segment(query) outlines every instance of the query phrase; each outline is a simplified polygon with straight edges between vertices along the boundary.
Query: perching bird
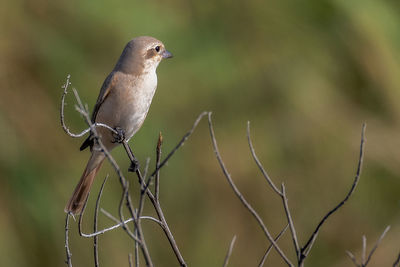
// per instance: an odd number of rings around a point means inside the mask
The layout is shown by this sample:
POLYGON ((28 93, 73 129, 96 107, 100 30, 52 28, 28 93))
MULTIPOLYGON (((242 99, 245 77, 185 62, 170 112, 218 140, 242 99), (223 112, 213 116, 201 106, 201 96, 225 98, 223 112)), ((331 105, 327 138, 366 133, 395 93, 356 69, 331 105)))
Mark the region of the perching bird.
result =
MULTIPOLYGON (((157 86, 157 80, 156 69, 163 58, 171 58, 172 54, 166 50, 162 42, 152 37, 142 36, 133 39, 126 45, 118 61, 113 70, 105 80, 103 84, 92 114, 92 122, 105 124, 123 133, 126 140, 129 140, 141 127, 146 117, 157 86)), ((65 208, 65 212, 73 214, 80 214, 83 208, 96 174, 99 170, 105 158, 105 154, 99 150, 99 145, 95 143, 92 134, 84 142, 80 148, 80 150, 90 147, 92 153, 82 176, 65 208)), ((96 129, 105 147, 110 151, 119 144, 116 140, 115 133, 103 127, 97 127, 96 129)))

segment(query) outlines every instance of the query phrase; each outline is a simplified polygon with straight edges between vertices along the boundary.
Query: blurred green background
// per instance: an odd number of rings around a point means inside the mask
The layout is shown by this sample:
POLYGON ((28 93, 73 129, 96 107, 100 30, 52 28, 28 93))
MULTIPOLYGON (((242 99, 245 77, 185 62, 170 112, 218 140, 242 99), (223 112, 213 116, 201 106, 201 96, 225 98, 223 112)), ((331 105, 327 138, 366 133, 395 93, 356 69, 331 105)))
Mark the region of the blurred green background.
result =
MULTIPOLYGON (((73 139, 64 134, 59 122, 61 87, 68 73, 82 99, 92 109, 103 80, 112 69, 126 42, 138 35, 151 35, 161 40, 174 55, 173 59, 161 63, 158 69, 159 86, 146 122, 131 143, 143 167, 146 158, 151 156, 151 168, 155 161, 155 144, 160 130, 164 136, 164 155, 174 146, 202 110, 213 111, 214 126, 225 163, 242 192, 261 214, 272 233, 277 234, 286 223, 281 201, 269 188, 251 158, 246 140, 246 122, 251 121, 253 141, 260 159, 276 183, 285 182, 291 208, 301 244, 305 242, 322 216, 343 198, 352 183, 356 168, 362 123, 367 122, 367 140, 363 174, 355 193, 347 204, 332 217, 322 229, 310 257, 306 260, 307 266, 352 266, 344 251, 353 251, 359 258, 362 235, 367 235, 369 248, 388 224, 392 228, 372 259, 371 266, 390 266, 400 251, 400 2, 386 0, 326 0, 296 1, 292 0, 204 1, 36 1, 4 0, 0 8, 0 217, 0 257, 2 266, 64 266, 64 206, 83 170, 90 153, 77 150, 84 139, 73 139)), ((258 226, 231 191, 213 155, 207 125, 203 120, 192 137, 161 172, 161 201, 168 221, 188 266, 221 266, 232 235, 238 236, 229 266, 256 266, 268 244, 258 226)), ((121 229, 100 237, 100 266, 128 266, 128 253, 132 251, 132 243, 121 229)), ((152 223, 144 222, 145 234, 155 266, 176 266, 176 260, 161 230, 152 223)), ((110 172, 101 206, 116 215, 121 188, 109 164, 104 164, 93 189, 97 193, 103 176, 110 172)), ((76 223, 71 223, 71 245, 73 266, 93 266, 92 241, 78 237, 76 223)), ((65 118, 73 131, 79 131, 86 126, 74 109, 73 96, 68 94, 65 118)), ((122 148, 112 151, 124 171, 128 168, 129 162, 122 148)), ((294 260, 291 237, 287 233, 279 243, 294 260)), ((285 266, 274 251, 267 262, 269 266, 285 266)), ((111 225, 111 220, 101 215, 100 226, 111 225)), ((91 232, 91 217, 87 215, 84 227, 91 232)), ((92 193, 87 214, 92 212, 95 198, 92 193)), ((153 214, 151 206, 146 206, 146 214, 153 214)))

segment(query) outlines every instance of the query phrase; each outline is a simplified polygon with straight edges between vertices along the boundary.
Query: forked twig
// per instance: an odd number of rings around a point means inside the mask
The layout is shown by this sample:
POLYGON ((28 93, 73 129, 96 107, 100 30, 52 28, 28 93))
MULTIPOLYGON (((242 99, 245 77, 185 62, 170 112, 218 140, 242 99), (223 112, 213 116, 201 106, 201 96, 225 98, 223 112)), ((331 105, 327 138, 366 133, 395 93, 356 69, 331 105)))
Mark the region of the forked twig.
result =
POLYGON ((260 216, 254 209, 247 201, 236 186, 224 164, 220 155, 212 124, 211 115, 211 111, 208 115, 208 120, 211 139, 215 154, 223 173, 234 192, 241 202, 245 207, 252 215, 256 220, 269 241, 271 242, 273 246, 277 251, 282 258, 289 266, 294 266, 277 244, 271 235, 260 216))
MULTIPOLYGON (((70 136, 74 138, 78 138, 83 136, 89 132, 91 131, 90 127, 84 130, 79 133, 72 133, 68 127, 66 126, 65 121, 64 109, 65 105, 65 98, 68 92, 68 88, 71 84, 70 79, 70 75, 68 74, 66 81, 66 83, 62 86, 63 90, 64 88, 61 100, 60 117, 61 127, 62 125, 63 130, 70 136)), ((107 125, 102 123, 93 123, 94 128, 95 127, 103 127, 117 134, 118 132, 114 129, 107 125)))
MULTIPOLYGON (((370 261, 372 257, 372 256, 376 250, 387 233, 390 230, 390 226, 387 226, 376 242, 368 255, 367 259, 366 256, 366 238, 364 234, 363 239, 363 245, 362 249, 361 264, 357 263, 357 261, 355 257, 350 251, 346 251, 347 254, 350 258, 356 267, 363 267, 367 266, 370 261)), ((395 266, 396 262, 395 262, 393 266, 395 266)))
POLYGON ((359 180, 361 173, 364 154, 365 138, 365 131, 366 125, 365 122, 362 126, 361 137, 361 141, 360 148, 359 157, 356 174, 352 185, 349 191, 343 200, 336 206, 325 215, 319 223, 314 231, 306 243, 301 249, 300 263, 302 263, 309 253, 314 243, 319 231, 321 227, 333 213, 335 213, 339 208, 343 206, 354 192, 359 180))
POLYGON ((369 262, 376 249, 377 249, 381 242, 384 237, 390 229, 390 226, 387 226, 384 231, 378 239, 374 246, 371 250, 369 254, 368 255, 367 259, 364 264, 363 266, 366 266, 369 262))

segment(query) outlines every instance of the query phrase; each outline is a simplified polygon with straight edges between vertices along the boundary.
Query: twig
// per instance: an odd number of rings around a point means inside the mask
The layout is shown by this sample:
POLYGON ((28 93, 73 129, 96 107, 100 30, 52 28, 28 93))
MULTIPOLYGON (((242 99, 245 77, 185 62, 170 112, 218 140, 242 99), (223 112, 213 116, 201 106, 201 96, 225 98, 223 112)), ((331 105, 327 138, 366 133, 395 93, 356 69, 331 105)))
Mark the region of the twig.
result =
POLYGON ((390 226, 387 226, 384 231, 378 239, 374 246, 371 250, 368 256, 366 261, 365 262, 362 266, 367 266, 367 265, 369 262, 371 258, 375 251, 378 247, 384 237, 390 229, 390 226))
POLYGON ((163 140, 163 137, 161 132, 160 131, 159 136, 156 149, 156 169, 158 169, 158 170, 155 175, 155 197, 157 202, 159 202, 159 184, 160 174, 159 170, 161 158, 162 149, 161 148, 163 140))
MULTIPOLYGON (((70 136, 74 138, 78 138, 83 136, 91 130, 92 129, 88 128, 79 133, 76 134, 71 132, 67 126, 66 127, 65 120, 64 110, 65 104, 65 98, 67 94, 68 86, 71 85, 70 79, 70 75, 68 74, 66 81, 66 83, 62 86, 63 90, 64 88, 61 100, 60 117, 60 119, 61 125, 64 131, 70 136)), ((107 125, 102 123, 94 123, 93 126, 96 127, 103 127, 115 133, 118 133, 114 129, 107 125)))
MULTIPOLYGON (((104 180, 101 186, 96 202, 94 220, 94 232, 97 232, 97 226, 98 218, 99 206, 101 197, 104 187, 105 184, 108 178, 108 175, 107 175, 104 180)), ((94 238, 94 258, 95 266, 97 267, 99 266, 98 251, 98 236, 97 234, 94 238)))
POLYGON ((361 261, 363 265, 366 261, 366 247, 367 239, 365 235, 363 235, 362 238, 362 252, 361 261))
MULTIPOLYGON (((363 238, 362 236, 363 244, 362 249, 361 264, 358 264, 356 259, 354 255, 349 251, 346 251, 347 254, 351 259, 355 265, 356 266, 360 267, 364 267, 367 266, 371 258, 375 251, 376 250, 383 239, 384 237, 390 229, 390 226, 387 226, 384 231, 380 236, 376 242, 368 255, 367 259, 366 256, 366 244, 367 240, 364 234, 363 238)), ((396 262, 395 262, 393 266, 395 266, 396 262)))
POLYGON ((248 142, 252 156, 260 170, 263 175, 268 183, 271 187, 278 195, 282 196, 282 192, 276 187, 272 180, 267 173, 259 160, 255 152, 250 135, 250 121, 248 121, 247 126, 247 136, 248 142))
POLYGON ((236 239, 236 235, 233 237, 228 250, 224 260, 223 267, 227 267, 229 262, 229 260, 231 256, 233 249, 236 239))
POLYGON ((319 223, 314 231, 306 243, 301 249, 301 252, 300 263, 302 263, 309 253, 320 229, 321 227, 332 214, 336 212, 339 208, 343 206, 354 192, 355 189, 358 183, 361 173, 362 166, 364 154, 365 137, 364 139, 366 125, 365 122, 362 126, 361 137, 361 141, 360 148, 359 157, 356 174, 354 181, 350 189, 350 190, 342 201, 325 215, 319 223))
POLYGON ((350 258, 354 264, 354 265, 358 267, 360 266, 357 262, 356 258, 355 257, 350 251, 346 251, 346 253, 350 258))
POLYGON ((128 257, 129 267, 133 267, 133 265, 132 254, 130 253, 129 252, 128 257))
POLYGON ((223 173, 234 192, 241 202, 245 207, 252 215, 256 220, 268 239, 273 245, 282 258, 289 266, 294 266, 291 262, 287 257, 283 251, 282 251, 274 240, 261 218, 251 205, 247 201, 236 186, 226 168, 221 158, 215 137, 214 130, 212 125, 211 116, 211 111, 208 115, 208 120, 211 139, 215 154, 223 173))
MULTIPOLYGON (((258 266, 261 267, 263 266, 269 254, 273 247, 272 244, 270 244, 267 249, 260 262, 258 266)), ((289 224, 287 224, 283 230, 282 228, 282 230, 275 238, 275 242, 277 242, 284 233, 285 233, 289 226, 289 224)))
MULTIPOLYGON (((135 263, 135 267, 138 267, 139 265, 139 250, 137 242, 135 242, 134 247, 135 263)), ((137 236, 137 228, 135 228, 135 233, 137 236)))
POLYGON ((71 259, 72 255, 70 251, 69 244, 69 234, 68 236, 69 230, 69 219, 70 215, 69 212, 66 216, 65 225, 65 239, 66 257, 66 261, 65 261, 68 266, 68 267, 72 267, 72 263, 71 259))
POLYGON ((281 190, 282 194, 281 195, 283 202, 285 212, 289 226, 290 226, 291 234, 294 245, 297 258, 298 262, 300 259, 300 250, 298 242, 297 235, 294 225, 289 208, 288 203, 288 201, 284 184, 283 182, 281 185, 281 190))
MULTIPOLYGON (((163 226, 162 228, 174 252, 177 259, 181 266, 186 266, 186 264, 181 254, 174 238, 165 219, 163 212, 160 205, 156 200, 154 196, 150 190, 149 189, 147 185, 146 185, 142 191, 146 193, 152 204, 155 209, 155 210, 160 221, 162 222, 163 226)), ((131 161, 135 161, 135 158, 130 147, 128 146, 130 145, 125 142, 123 143, 124 147, 131 161)), ((137 177, 138 175, 139 182, 142 186, 144 180, 139 169, 137 169, 136 171, 137 177)))
POLYGON ((185 141, 189 138, 194 131, 197 126, 200 122, 203 117, 209 113, 207 112, 202 112, 197 118, 194 123, 191 129, 184 135, 180 141, 174 148, 159 165, 153 172, 150 176, 149 178, 154 176, 167 162, 172 156, 180 147, 184 145, 185 141))
POLYGON ((399 267, 400 265, 400 252, 397 257, 397 258, 393 264, 393 267, 399 267))

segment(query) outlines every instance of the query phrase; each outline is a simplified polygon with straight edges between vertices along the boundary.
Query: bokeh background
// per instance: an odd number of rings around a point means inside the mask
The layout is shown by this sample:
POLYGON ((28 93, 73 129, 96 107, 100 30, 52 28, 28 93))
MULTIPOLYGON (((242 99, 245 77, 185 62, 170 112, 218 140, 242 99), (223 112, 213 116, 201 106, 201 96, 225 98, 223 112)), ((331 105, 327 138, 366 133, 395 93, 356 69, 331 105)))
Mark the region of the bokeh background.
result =
MULTIPOLYGON (((233 178, 246 197, 261 214, 272 233, 278 233, 286 223, 281 202, 268 186, 251 158, 246 140, 246 122, 251 121, 253 141, 260 159, 276 184, 285 181, 291 209, 302 245, 322 216, 345 196, 353 180, 357 163, 362 122, 367 122, 367 143, 362 177, 354 195, 323 227, 311 255, 306 262, 308 266, 352 266, 344 251, 353 251, 359 258, 363 234, 367 235, 369 249, 387 225, 393 226, 372 258, 371 266, 391 266, 400 249, 400 2, 385 0, 327 0, 295 1, 291 0, 203 1, 41 1, 2 0, 0 10, 0 257, 2 266, 64 266, 64 206, 83 170, 90 153, 77 150, 84 139, 72 139, 62 131, 59 121, 61 86, 69 74, 82 99, 92 108, 104 79, 113 67, 127 41, 138 35, 152 35, 162 40, 175 57, 162 63, 158 70, 159 86, 146 122, 131 143, 143 166, 147 157, 151 157, 150 167, 154 168, 156 139, 161 130, 164 137, 164 155, 174 146, 202 111, 213 111, 214 126, 222 155, 233 178)), ((161 200, 168 221, 188 266, 221 266, 232 235, 238 236, 229 266, 256 266, 268 244, 258 226, 231 191, 213 155, 206 121, 203 121, 191 138, 162 171, 161 200)), ((132 251, 132 243, 121 229, 99 237, 101 266, 128 266, 128 253, 132 251)), ((144 222, 145 234, 156 266, 176 266, 176 260, 161 230, 151 222, 144 222)), ((101 206, 116 215, 121 192, 118 182, 109 164, 105 164, 93 189, 97 193, 103 177, 110 172, 101 206)), ((92 241, 78 237, 76 223, 71 223, 71 240, 73 266, 89 266, 93 264, 92 241)), ((68 94, 65 118, 73 131, 79 131, 86 126, 74 109, 74 98, 68 94)), ((128 169, 129 161, 120 147, 112 152, 124 170, 128 169)), ((289 256, 294 259, 291 239, 287 233, 280 243, 289 256)), ((95 198, 92 194, 84 227, 91 232, 91 215, 95 198)), ((267 266, 285 266, 274 251, 267 262, 267 266)), ((113 223, 108 218, 100 216, 100 227, 113 223)), ((153 215, 151 206, 146 206, 146 214, 153 215)))

